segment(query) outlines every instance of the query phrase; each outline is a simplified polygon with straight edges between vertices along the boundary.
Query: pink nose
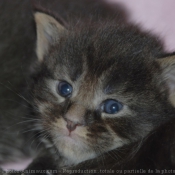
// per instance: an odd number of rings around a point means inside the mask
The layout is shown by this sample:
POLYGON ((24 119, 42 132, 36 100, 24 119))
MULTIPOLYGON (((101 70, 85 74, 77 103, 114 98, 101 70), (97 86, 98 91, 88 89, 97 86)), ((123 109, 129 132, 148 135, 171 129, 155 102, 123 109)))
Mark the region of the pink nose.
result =
POLYGON ((77 128, 75 127, 82 125, 77 123, 76 123, 67 119, 67 121, 66 119, 67 125, 66 126, 70 133, 71 132, 73 131, 77 128))

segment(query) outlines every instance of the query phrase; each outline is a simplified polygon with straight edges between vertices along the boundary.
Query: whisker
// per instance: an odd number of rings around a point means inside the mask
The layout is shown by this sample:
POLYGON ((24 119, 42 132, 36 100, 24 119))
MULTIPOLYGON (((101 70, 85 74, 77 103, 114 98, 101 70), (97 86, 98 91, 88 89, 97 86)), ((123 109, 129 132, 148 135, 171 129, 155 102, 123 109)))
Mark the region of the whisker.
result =
POLYGON ((9 90, 18 96, 29 104, 32 105, 27 99, 20 94, 16 92, 9 87, 5 85, 0 82, 0 86, 1 85, 9 90))
MULTIPOLYGON (((49 136, 48 132, 47 134, 46 132, 45 135, 41 138, 43 139, 47 139, 49 136)), ((41 143, 43 143, 43 141, 40 141, 36 147, 36 152, 38 148, 41 143)))
POLYGON ((36 128, 31 128, 33 129, 22 131, 24 132, 20 132, 23 134, 31 131, 38 131, 38 129, 36 128))
POLYGON ((40 136, 40 138, 42 133, 47 132, 45 130, 42 130, 38 132, 31 137, 30 137, 27 142, 29 142, 33 137, 34 139, 32 141, 30 145, 32 147, 32 144, 36 141, 36 139, 38 140, 40 136), (36 135, 37 137, 35 137, 36 135), (38 135, 38 136, 37 135, 38 135), (34 138, 35 137, 35 138, 34 138))
POLYGON ((31 123, 33 121, 39 121, 39 119, 30 119, 32 120, 27 120, 16 123, 6 128, 6 130, 7 130, 17 125, 23 124, 26 123, 31 123))
POLYGON ((14 100, 8 99, 4 99, 0 100, 1 101, 9 101, 14 102, 21 105, 22 106, 26 107, 27 108, 31 109, 33 108, 22 103, 18 102, 14 100))

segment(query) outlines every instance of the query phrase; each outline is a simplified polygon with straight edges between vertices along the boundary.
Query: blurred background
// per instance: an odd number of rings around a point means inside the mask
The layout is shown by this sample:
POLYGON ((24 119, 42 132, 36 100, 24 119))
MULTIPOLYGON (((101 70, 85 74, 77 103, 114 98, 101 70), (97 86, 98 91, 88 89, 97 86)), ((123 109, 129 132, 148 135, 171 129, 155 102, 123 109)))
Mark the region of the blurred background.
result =
POLYGON ((175 0, 107 0, 108 2, 113 3, 119 3, 123 5, 128 11, 130 13, 129 17, 130 19, 129 20, 133 22, 138 24, 141 28, 145 30, 149 30, 152 33, 156 34, 162 38, 164 42, 164 45, 167 51, 175 51, 175 4, 175 0))

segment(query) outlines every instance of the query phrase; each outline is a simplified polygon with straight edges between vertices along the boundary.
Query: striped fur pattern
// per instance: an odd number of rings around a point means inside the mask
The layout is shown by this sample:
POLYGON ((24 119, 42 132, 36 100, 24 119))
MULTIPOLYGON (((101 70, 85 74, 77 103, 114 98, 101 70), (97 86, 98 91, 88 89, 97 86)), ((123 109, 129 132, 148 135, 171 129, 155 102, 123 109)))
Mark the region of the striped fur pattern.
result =
POLYGON ((156 128, 173 116, 173 108, 169 101, 168 92, 167 87, 163 80, 161 67, 156 59, 163 54, 163 50, 155 38, 141 32, 135 27, 128 25, 119 26, 112 22, 103 22, 99 21, 90 27, 78 25, 64 29, 59 27, 59 19, 56 23, 57 18, 53 17, 42 11, 43 12, 36 12, 37 33, 40 34, 41 40, 36 47, 42 51, 43 58, 39 58, 40 63, 34 76, 34 81, 32 91, 35 97, 34 102, 37 107, 38 114, 37 115, 41 120, 41 125, 48 133, 49 139, 56 149, 58 154, 63 160, 60 166, 66 166, 75 165, 87 160, 93 159, 107 152, 124 146, 142 139, 149 134, 152 130, 156 128), (123 104, 122 110, 115 114, 108 114, 103 112, 100 107, 106 99, 112 99, 118 101, 123 104), (57 91, 57 87, 60 81, 68 82, 73 88, 71 96, 66 98, 59 95, 57 91), (74 122, 81 123, 74 131, 70 133, 67 128, 67 119, 74 122), (46 42, 44 37, 49 38, 49 42, 46 42), (46 32, 48 36, 44 36, 46 32))

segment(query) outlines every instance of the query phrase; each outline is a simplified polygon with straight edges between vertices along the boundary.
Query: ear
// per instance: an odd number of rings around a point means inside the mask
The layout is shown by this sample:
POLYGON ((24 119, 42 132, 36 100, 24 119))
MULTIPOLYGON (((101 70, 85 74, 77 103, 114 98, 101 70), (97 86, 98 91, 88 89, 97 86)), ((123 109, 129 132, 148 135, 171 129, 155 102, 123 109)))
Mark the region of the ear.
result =
POLYGON ((164 81, 165 81, 169 89, 169 98, 171 102, 173 105, 174 107, 175 105, 175 55, 171 56, 170 56, 163 58, 157 60, 157 61, 161 67, 162 68, 164 81))
POLYGON ((42 12, 35 12, 34 15, 35 20, 36 24, 37 36, 37 40, 36 53, 39 60, 40 61, 42 61, 44 56, 47 54, 50 47, 50 46, 54 44, 54 43, 59 41, 60 37, 64 30, 66 30, 60 22, 53 17, 49 15, 42 12))

